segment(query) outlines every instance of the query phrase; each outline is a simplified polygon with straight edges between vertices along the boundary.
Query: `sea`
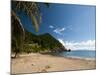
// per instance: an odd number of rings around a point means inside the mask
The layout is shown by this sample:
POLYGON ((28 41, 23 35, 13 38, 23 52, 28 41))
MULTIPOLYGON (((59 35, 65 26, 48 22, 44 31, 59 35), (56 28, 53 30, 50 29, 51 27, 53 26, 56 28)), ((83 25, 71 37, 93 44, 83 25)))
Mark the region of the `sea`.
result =
POLYGON ((58 53, 59 56, 68 57, 76 58, 89 59, 96 59, 96 50, 73 50, 70 52, 65 51, 58 53))

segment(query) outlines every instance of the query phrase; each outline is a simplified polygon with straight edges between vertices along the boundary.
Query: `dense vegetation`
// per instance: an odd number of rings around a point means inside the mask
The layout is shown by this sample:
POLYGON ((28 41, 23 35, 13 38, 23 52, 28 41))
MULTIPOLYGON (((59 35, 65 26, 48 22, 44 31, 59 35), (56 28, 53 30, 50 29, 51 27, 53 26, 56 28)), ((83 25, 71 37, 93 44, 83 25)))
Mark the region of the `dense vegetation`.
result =
MULTIPOLYGON (((26 45, 24 43, 24 37, 25 39, 24 32, 25 34, 24 29, 22 22, 22 19, 19 17, 18 13, 26 14, 27 17, 29 17, 32 23, 33 27, 34 27, 36 32, 40 31, 39 30, 39 26, 42 21, 42 19, 40 9, 40 5, 38 3, 34 2, 19 1, 16 1, 12 0, 11 3, 11 28, 12 26, 11 31, 12 36, 11 41, 12 39, 11 45, 11 49, 13 53, 14 51, 15 55, 14 57, 16 58, 17 54, 20 52, 22 52, 23 48, 25 48, 26 47, 27 49, 26 45)), ((48 3, 44 3, 44 6, 45 4, 48 8, 49 6, 49 4, 48 3)))
POLYGON ((64 50, 65 50, 64 46, 57 40, 51 35, 48 33, 47 33, 40 35, 36 35, 30 32, 26 31, 25 34, 24 47, 23 52, 28 52, 26 53, 33 52, 58 52, 64 50))

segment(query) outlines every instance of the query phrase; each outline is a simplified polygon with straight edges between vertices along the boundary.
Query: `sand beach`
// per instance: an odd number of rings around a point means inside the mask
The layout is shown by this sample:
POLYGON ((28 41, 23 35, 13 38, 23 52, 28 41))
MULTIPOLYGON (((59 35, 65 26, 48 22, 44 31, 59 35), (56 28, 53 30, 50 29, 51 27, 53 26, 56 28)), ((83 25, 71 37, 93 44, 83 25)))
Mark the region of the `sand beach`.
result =
POLYGON ((96 67, 96 61, 93 59, 87 59, 71 58, 70 57, 66 58, 68 57, 64 58, 66 57, 55 56, 48 54, 32 53, 28 54, 19 54, 21 55, 17 58, 11 60, 11 73, 14 74, 26 73, 30 73, 45 72, 59 71, 63 71, 78 70, 82 70, 95 69, 96 67))

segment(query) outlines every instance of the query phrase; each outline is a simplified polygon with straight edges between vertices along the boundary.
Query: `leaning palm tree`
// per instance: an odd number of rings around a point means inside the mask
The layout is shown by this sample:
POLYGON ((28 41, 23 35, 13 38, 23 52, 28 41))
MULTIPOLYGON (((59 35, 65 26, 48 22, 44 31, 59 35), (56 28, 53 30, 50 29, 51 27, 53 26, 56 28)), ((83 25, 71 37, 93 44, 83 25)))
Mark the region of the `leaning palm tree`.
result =
MULTIPOLYGON (((36 32, 38 32, 40 23, 41 23, 41 17, 40 8, 39 4, 34 2, 30 2, 16 1, 12 1, 12 5, 11 16, 12 32, 11 30, 12 34, 12 49, 15 53, 15 58, 16 56, 23 48, 23 42, 25 35, 24 28, 23 27, 23 23, 22 25, 21 20, 17 14, 18 12, 22 12, 26 13, 26 15, 30 18, 33 25, 33 27, 35 27, 36 32)), ((49 5, 47 4, 46 4, 47 6, 49 5)))

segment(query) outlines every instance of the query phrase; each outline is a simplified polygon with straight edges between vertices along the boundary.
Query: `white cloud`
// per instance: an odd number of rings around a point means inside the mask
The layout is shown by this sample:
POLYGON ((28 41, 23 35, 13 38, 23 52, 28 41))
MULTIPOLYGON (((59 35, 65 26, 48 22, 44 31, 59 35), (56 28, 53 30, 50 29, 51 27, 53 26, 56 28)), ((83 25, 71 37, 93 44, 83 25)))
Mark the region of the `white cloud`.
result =
POLYGON ((54 26, 50 25, 49 28, 54 28, 54 26))
POLYGON ((61 32, 63 31, 67 28, 62 28, 58 30, 61 32))
POLYGON ((90 40, 78 42, 73 42, 63 41, 62 39, 58 39, 65 47, 66 49, 79 50, 95 50, 95 40, 90 40))
POLYGON ((63 46, 65 46, 65 42, 61 39, 58 39, 61 44, 62 42, 63 46))
POLYGON ((54 29, 56 30, 52 31, 60 35, 62 34, 58 29, 54 29))
POLYGON ((65 32, 66 28, 58 28, 53 31, 54 32, 61 35, 64 30, 65 32))

